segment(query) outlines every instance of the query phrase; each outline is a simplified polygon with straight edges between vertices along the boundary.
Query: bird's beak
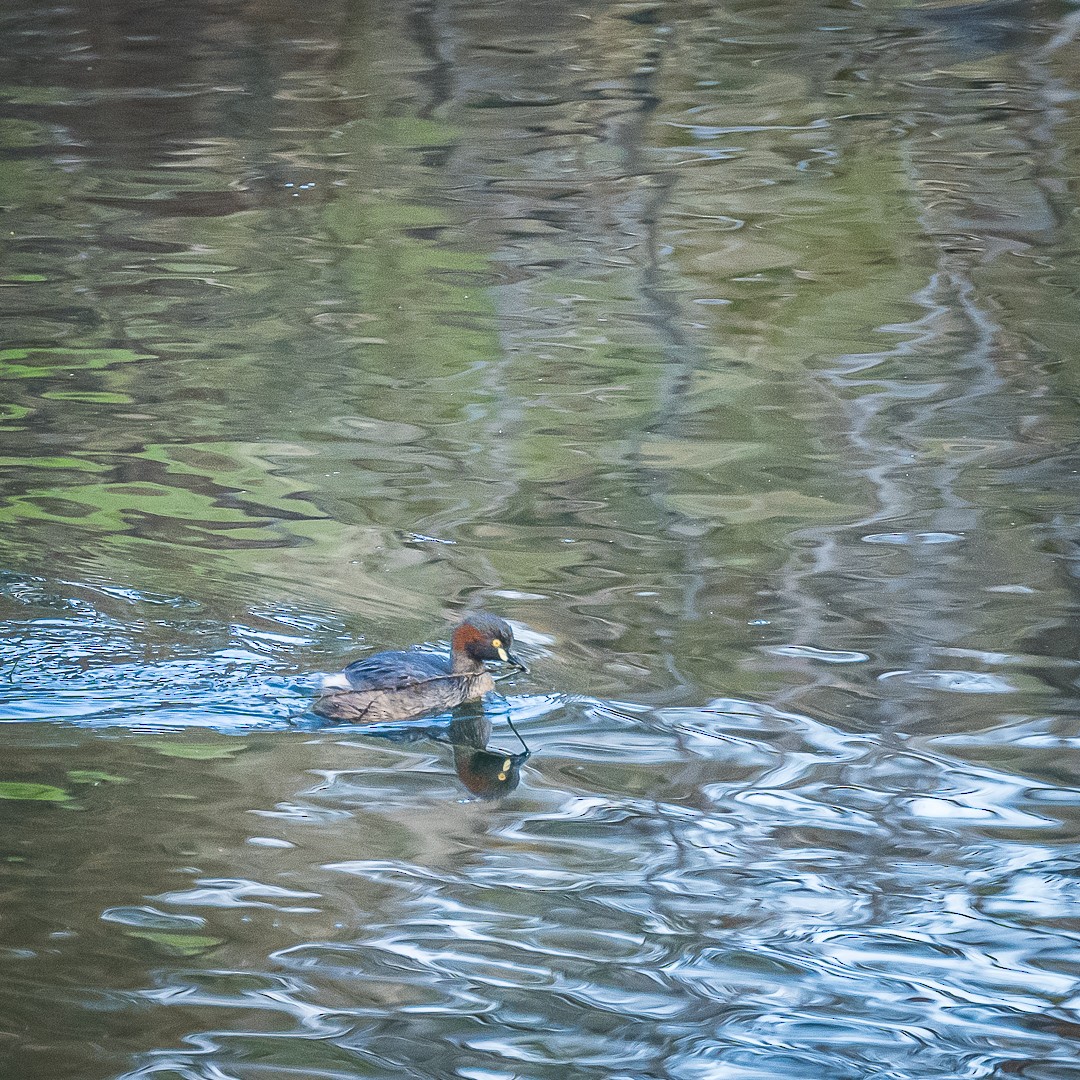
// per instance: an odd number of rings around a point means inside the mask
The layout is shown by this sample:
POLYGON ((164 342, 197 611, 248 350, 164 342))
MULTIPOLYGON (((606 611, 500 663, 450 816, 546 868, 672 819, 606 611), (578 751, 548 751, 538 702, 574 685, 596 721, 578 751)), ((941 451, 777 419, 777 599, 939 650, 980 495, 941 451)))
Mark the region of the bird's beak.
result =
POLYGON ((508 652, 504 649, 499 649, 500 655, 503 661, 511 664, 521 671, 527 673, 529 669, 522 661, 513 654, 508 652))

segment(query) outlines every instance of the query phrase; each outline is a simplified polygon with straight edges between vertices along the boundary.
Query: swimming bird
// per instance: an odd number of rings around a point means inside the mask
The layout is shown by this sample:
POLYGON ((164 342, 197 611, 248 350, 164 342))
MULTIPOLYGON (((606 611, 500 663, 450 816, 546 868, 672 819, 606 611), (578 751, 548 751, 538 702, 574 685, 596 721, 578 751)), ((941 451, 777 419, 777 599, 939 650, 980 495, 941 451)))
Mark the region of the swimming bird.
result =
POLYGON ((437 711, 447 711, 466 702, 476 700, 494 689, 494 680, 484 661, 500 661, 528 670, 512 653, 513 631, 507 622, 493 615, 481 613, 466 618, 452 633, 450 657, 417 650, 379 652, 352 662, 341 673, 325 677, 312 711, 329 719, 352 722, 389 722, 409 719, 437 711))

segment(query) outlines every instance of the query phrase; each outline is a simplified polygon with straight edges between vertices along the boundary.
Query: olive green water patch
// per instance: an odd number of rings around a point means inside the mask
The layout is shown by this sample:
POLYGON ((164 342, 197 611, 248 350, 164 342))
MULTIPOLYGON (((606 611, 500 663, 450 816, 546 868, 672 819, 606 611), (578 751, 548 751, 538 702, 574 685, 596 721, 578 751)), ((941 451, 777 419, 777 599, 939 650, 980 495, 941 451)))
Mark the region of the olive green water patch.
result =
POLYGON ((72 90, 66 86, 40 85, 7 85, 0 87, 0 99, 10 105, 59 105, 72 100, 73 94, 72 90))
POLYGON ((832 521, 846 521, 856 512, 856 508, 835 503, 823 497, 815 498, 794 490, 779 490, 745 495, 695 494, 673 494, 666 497, 668 504, 681 514, 693 520, 718 524, 747 525, 770 519, 778 519, 805 522, 832 521))
POLYGON ((91 473, 98 473, 109 471, 107 466, 82 458, 54 456, 50 457, 23 458, 7 456, 0 458, 0 468, 36 469, 60 469, 91 473))
POLYGON ((126 777, 113 775, 99 770, 84 770, 76 769, 67 771, 67 776, 73 783, 93 785, 104 784, 126 784, 133 783, 131 779, 126 777))
POLYGON ((42 397, 49 400, 64 401, 86 404, 131 404, 136 400, 129 395, 115 392, 74 390, 68 391, 55 390, 44 393, 42 397))
POLYGON ((213 499, 183 489, 151 484, 104 484, 99 486, 86 485, 34 490, 0 507, 0 522, 31 519, 78 523, 80 527, 112 533, 124 532, 143 521, 144 517, 161 520, 164 526, 171 522, 189 536, 205 527, 257 528, 266 523, 254 521, 238 511, 215 506, 213 499))
POLYGON ((23 419, 32 411, 27 407, 11 403, 0 404, 0 423, 7 421, 23 419))
POLYGON ((153 355, 126 349, 100 348, 57 348, 16 348, 0 351, 0 378, 42 378, 70 371, 107 369, 119 364, 156 359, 153 355))
POLYGON ((6 118, 0 121, 0 147, 11 149, 22 149, 41 145, 49 141, 49 135, 47 129, 42 125, 28 121, 6 118))
POLYGON ((125 936, 147 942, 164 954, 175 957, 192 957, 203 953, 224 943, 226 939, 202 935, 146 930, 125 931, 125 936))
POLYGON ((21 801, 64 802, 70 800, 71 796, 61 788, 46 784, 8 781, 2 781, 0 785, 0 799, 21 801))
POLYGON ((194 262, 174 261, 170 262, 153 262, 153 268, 173 274, 186 274, 194 276, 202 276, 234 272, 239 268, 223 264, 217 264, 194 262))
MULTIPOLYGON (((72 474, 68 482, 35 487, 11 497, 0 509, 0 521, 41 520, 78 523, 80 528, 112 533, 133 531, 158 540, 211 546, 276 545, 302 541, 281 531, 280 520, 325 516, 295 494, 304 492, 304 486, 272 475, 270 463, 224 444, 210 447, 150 447, 136 457, 151 463, 144 478, 133 482, 89 484, 72 474)), ((79 474, 107 472, 110 466, 76 457, 39 458, 28 461, 10 457, 0 459, 0 467, 47 469, 79 474)))
POLYGON ((227 744, 211 742, 193 742, 158 740, 139 740, 140 744, 166 757, 202 761, 226 759, 246 748, 247 743, 227 744))

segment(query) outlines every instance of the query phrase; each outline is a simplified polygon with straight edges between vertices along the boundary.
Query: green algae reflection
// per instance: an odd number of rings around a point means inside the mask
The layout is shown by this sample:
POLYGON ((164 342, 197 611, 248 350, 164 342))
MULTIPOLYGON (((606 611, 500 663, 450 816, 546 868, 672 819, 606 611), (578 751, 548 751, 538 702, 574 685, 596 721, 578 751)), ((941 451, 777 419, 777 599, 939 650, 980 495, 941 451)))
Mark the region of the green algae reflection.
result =
POLYGON ((0 783, 0 799, 23 801, 56 802, 68 802, 72 797, 62 789, 51 785, 37 783, 5 781, 0 783))
POLYGON ((204 761, 226 759, 246 748, 247 743, 233 744, 225 744, 210 742, 192 742, 157 740, 146 741, 140 740, 140 744, 164 756, 182 759, 204 761))

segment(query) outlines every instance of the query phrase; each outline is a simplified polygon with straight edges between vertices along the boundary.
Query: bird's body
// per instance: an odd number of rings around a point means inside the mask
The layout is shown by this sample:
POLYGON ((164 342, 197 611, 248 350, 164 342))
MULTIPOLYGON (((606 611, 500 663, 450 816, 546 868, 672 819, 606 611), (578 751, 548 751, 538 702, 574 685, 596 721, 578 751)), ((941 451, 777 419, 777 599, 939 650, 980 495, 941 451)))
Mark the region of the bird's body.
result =
POLYGON ((454 632, 450 656, 415 650, 380 652, 351 663, 339 674, 327 677, 322 684, 321 693, 313 708, 320 716, 339 721, 374 723, 398 721, 452 709, 466 702, 476 700, 494 689, 494 679, 484 666, 485 659, 521 664, 508 652, 514 639, 508 623, 489 615, 477 615, 462 623, 454 632))

